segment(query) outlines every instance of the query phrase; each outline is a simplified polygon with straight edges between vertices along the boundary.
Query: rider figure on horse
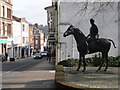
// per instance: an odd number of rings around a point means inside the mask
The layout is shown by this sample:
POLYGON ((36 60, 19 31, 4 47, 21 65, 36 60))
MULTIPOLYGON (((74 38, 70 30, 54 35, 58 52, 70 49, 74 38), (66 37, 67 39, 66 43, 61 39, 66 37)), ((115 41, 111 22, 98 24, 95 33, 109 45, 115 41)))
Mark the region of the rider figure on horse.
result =
POLYGON ((90 33, 87 37, 87 42, 89 43, 93 41, 97 41, 97 40, 99 36, 98 31, 98 27, 94 24, 94 20, 92 19, 90 19, 91 26, 90 29, 90 33), (90 35, 90 39, 89 37, 90 35))

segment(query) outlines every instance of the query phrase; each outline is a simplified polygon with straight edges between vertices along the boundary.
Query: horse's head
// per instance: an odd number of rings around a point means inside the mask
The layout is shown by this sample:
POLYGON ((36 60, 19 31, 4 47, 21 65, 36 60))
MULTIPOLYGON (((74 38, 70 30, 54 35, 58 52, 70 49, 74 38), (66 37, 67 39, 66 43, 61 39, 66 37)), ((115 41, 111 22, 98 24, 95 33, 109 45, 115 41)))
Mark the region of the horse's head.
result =
POLYGON ((74 26, 72 25, 70 25, 63 35, 64 37, 74 34, 74 26))

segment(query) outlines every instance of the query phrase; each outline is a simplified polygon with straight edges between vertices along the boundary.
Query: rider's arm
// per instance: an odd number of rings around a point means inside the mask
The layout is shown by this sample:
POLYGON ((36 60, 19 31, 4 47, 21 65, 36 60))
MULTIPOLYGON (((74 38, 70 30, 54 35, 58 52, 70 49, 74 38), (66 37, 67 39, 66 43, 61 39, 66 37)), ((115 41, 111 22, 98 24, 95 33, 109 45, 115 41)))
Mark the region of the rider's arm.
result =
POLYGON ((98 39, 99 38, 99 34, 98 33, 96 38, 98 39))

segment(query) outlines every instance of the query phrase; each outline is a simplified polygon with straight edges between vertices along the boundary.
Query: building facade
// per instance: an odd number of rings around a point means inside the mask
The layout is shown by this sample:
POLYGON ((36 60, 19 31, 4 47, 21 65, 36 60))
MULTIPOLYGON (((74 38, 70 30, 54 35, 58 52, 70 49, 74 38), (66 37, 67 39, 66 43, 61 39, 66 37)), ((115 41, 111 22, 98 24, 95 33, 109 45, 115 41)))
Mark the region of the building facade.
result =
POLYGON ((34 25, 33 32, 33 41, 34 39, 33 43, 34 41, 33 47, 33 51, 36 52, 43 52, 44 50, 45 38, 44 34, 45 35, 41 29, 40 31, 39 25, 37 23, 34 25))
POLYGON ((13 16, 13 22, 12 20, 13 26, 12 24, 13 31, 12 46, 13 47, 9 48, 8 52, 10 53, 8 53, 11 59, 11 57, 16 58, 20 58, 27 57, 31 56, 31 51, 30 53, 31 47, 31 45, 29 41, 29 32, 30 34, 29 28, 29 24, 25 19, 16 17, 17 16, 13 16))
POLYGON ((13 22, 12 27, 13 34, 12 38, 13 36, 12 41, 12 46, 8 48, 8 54, 10 58, 20 58, 21 56, 21 52, 20 54, 21 50, 21 48, 20 50, 22 41, 21 35, 22 37, 21 28, 21 19, 15 16, 12 16, 12 24, 13 22))
POLYGON ((57 16, 57 8, 55 8, 56 3, 52 3, 52 6, 49 6, 44 9, 47 11, 47 16, 48 30, 48 37, 47 41, 48 51, 51 55, 51 59, 54 64, 56 61, 56 57, 58 54, 57 55, 57 50, 58 50, 56 46, 56 43, 58 43, 57 38, 57 29, 58 27, 57 22, 58 24, 57 19, 58 21, 57 16))
POLYGON ((44 51, 44 47, 45 39, 44 41, 45 36, 44 38, 44 34, 41 30, 40 35, 40 41, 41 45, 40 43, 41 51, 42 53, 44 51))
POLYGON ((43 51, 47 51, 47 37, 48 37, 48 26, 47 25, 44 26, 44 25, 39 25, 39 30, 41 30, 43 34, 42 36, 43 37, 42 42, 44 43, 44 45, 42 43, 43 51), (44 36, 44 37, 43 36, 44 36))
POLYGON ((12 1, 10 0, 0 0, 0 53, 5 54, 6 51, 7 53, 7 48, 9 48, 12 44, 12 1))
MULTIPOLYGON (((52 2, 55 4, 57 2, 57 15, 58 26, 56 29, 58 34, 57 35, 57 41, 58 41, 56 45, 57 50, 57 54, 56 58, 57 58, 56 64, 60 61, 65 60, 69 58, 79 58, 79 55, 77 49, 76 41, 75 41, 73 36, 63 37, 63 34, 71 24, 75 26, 75 27, 80 29, 85 35, 86 37, 89 33, 89 30, 91 26, 90 24, 90 20, 92 17, 95 21, 95 23, 98 27, 99 31, 99 38, 105 38, 112 39, 115 43, 117 47, 116 49, 114 48, 112 44, 111 43, 111 48, 109 52, 109 56, 118 56, 120 55, 119 42, 120 40, 119 35, 120 37, 119 28, 119 14, 118 16, 119 10, 119 3, 117 2, 110 2, 112 3, 104 2, 92 2, 94 3, 88 2, 83 2, 75 1, 77 2, 71 1, 71 2, 63 0, 58 0, 58 1, 54 2, 56 1, 52 2)), ((87 57, 90 57, 92 55, 87 55, 87 57)), ((55 7, 56 5, 54 6, 55 7)))
POLYGON ((34 46, 33 45, 34 49, 34 54, 36 52, 40 52, 41 50, 40 44, 41 46, 40 37, 40 30, 38 28, 38 24, 33 25, 35 26, 34 31, 33 29, 33 34, 34 46))
POLYGON ((31 24, 29 24, 29 38, 30 50, 30 56, 34 55, 33 54, 34 46, 34 40, 33 31, 35 28, 35 26, 31 24))
POLYGON ((29 22, 26 21, 25 18, 21 18, 22 31, 21 29, 22 33, 22 36, 21 34, 22 38, 22 57, 26 57, 30 56, 30 50, 29 37, 29 22))

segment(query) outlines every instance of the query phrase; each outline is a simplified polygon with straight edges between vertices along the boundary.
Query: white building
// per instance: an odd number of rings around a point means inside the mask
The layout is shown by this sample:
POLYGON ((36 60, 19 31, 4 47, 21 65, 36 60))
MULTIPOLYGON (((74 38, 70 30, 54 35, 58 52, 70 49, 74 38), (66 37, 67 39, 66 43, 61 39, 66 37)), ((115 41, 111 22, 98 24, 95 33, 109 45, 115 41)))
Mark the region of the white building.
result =
POLYGON ((44 50, 44 34, 41 30, 40 35, 40 42, 41 46, 40 44, 41 50, 42 53, 44 50))
POLYGON ((9 55, 15 58, 20 58, 21 56, 21 50, 22 46, 21 48, 22 44, 22 30, 21 32, 22 28, 21 19, 17 17, 13 16, 13 21, 12 19, 13 26, 12 24, 13 34, 13 41, 12 39, 13 43, 12 49, 13 47, 12 51, 8 51, 10 52, 8 53, 12 55, 9 55), (11 52, 13 53, 10 53, 11 52))
POLYGON ((22 47, 23 45, 22 52, 22 57, 26 57, 31 55, 29 55, 30 53, 29 54, 30 50, 29 37, 29 23, 23 18, 21 18, 22 31, 21 29, 22 33, 22 47))
POLYGON ((13 22, 12 20, 13 24, 13 27, 12 25, 13 31, 13 41, 12 39, 13 43, 13 47, 12 45, 13 50, 12 48, 10 52, 13 52, 11 53, 10 53, 12 57, 17 58, 25 57, 30 56, 29 53, 30 55, 29 51, 30 53, 29 37, 29 23, 25 20, 24 19, 13 16, 13 22))
POLYGON ((89 20, 92 18, 95 20, 95 24, 97 25, 99 30, 99 34, 100 38, 105 38, 112 39, 115 43, 117 47, 116 50, 113 46, 111 42, 111 48, 109 52, 109 56, 119 56, 120 54, 120 49, 119 45, 120 43, 117 41, 120 41, 120 34, 119 27, 118 27, 120 23, 119 22, 118 15, 119 7, 118 2, 110 2, 112 3, 104 2, 92 2, 94 3, 88 2, 78 2, 80 1, 72 2, 71 0, 71 2, 64 0, 59 0, 58 3, 58 38, 58 46, 57 44, 58 50, 57 54, 58 52, 57 62, 70 58, 78 58, 78 53, 75 40, 74 40, 73 36, 63 37, 63 34, 67 29, 70 25, 71 24, 80 29, 85 35, 86 37, 89 33, 89 29, 91 25, 90 24, 89 20))

